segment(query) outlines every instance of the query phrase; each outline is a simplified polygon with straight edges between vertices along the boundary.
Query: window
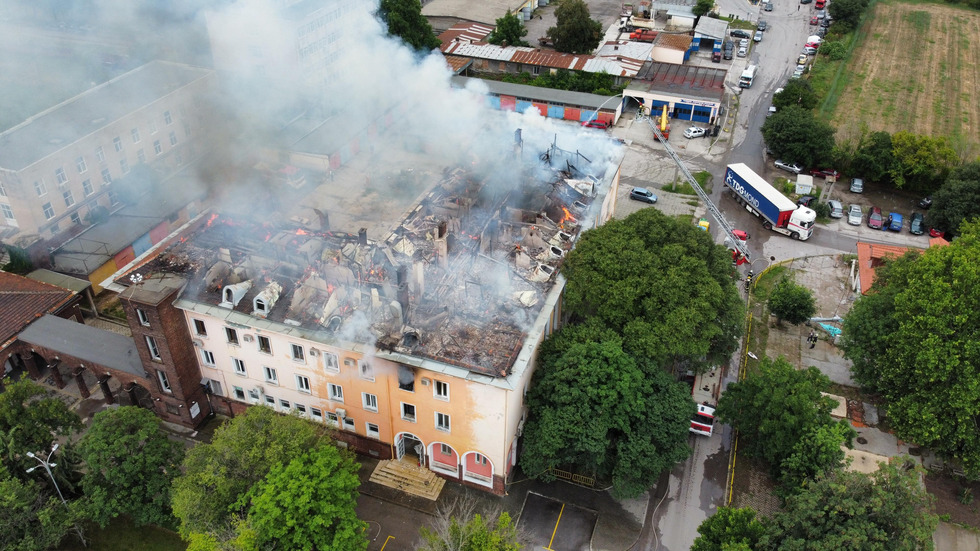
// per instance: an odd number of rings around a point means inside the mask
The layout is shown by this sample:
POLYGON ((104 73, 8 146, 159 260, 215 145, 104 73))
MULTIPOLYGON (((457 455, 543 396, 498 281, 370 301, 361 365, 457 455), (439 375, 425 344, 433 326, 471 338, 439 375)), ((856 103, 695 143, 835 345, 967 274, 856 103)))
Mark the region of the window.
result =
POLYGON ((135 128, 131 129, 131 135, 133 143, 139 143, 140 141, 140 136, 138 128, 135 128))
POLYGON ((415 406, 411 404, 401 403, 401 415, 402 419, 413 422, 417 421, 416 420, 416 410, 415 406))
POLYGON ((158 377, 159 382, 161 386, 161 388, 164 392, 171 393, 172 391, 167 374, 162 371, 157 371, 158 377))
POLYGON ((278 385, 277 371, 274 368, 264 367, 265 380, 270 383, 278 385))
POLYGON ((202 349, 201 353, 201 357, 204 364, 210 366, 215 366, 215 360, 212 352, 202 349))
POLYGON ((182 127, 184 131, 185 135, 185 137, 190 137, 191 133, 191 128, 187 121, 183 121, 182 123, 182 127))
POLYGON ((323 420, 322 412, 319 408, 311 407, 310 410, 310 414, 311 416, 314 420, 322 422, 323 420))
POLYGON ((260 399, 260 393, 258 389, 254 388, 248 391, 249 400, 254 404, 259 403, 260 399))
POLYGON ((355 431, 355 422, 353 418, 345 417, 343 419, 343 429, 350 431, 355 431))
POLYGON ((201 320, 197 319, 193 319, 194 328, 196 335, 201 336, 207 336, 207 332, 205 323, 201 320))
POLYGON ((95 151, 96 156, 98 161, 101 162, 105 162, 106 159, 103 146, 99 146, 95 151))
POLYGON ((239 400, 244 401, 246 396, 243 388, 242 387, 234 386, 233 389, 235 399, 239 400))
POLYGON ((305 361, 305 356, 303 347, 295 344, 291 344, 291 351, 293 360, 300 361, 305 361))
POLYGON ((446 456, 450 456, 454 453, 451 447, 445 444, 440 444, 440 451, 442 455, 446 456))
POLYGON ((247 376, 247 373, 244 361, 240 359, 236 358, 232 358, 233 363, 234 371, 237 375, 247 376))
POLYGON ((58 182, 59 186, 64 184, 68 181, 64 168, 60 167, 55 170, 55 174, 57 182, 58 182))
POLYGON ((114 192, 115 191, 111 191, 107 194, 110 202, 110 205, 114 206, 118 204, 119 204, 120 200, 119 199, 118 193, 114 192))
POLYGON ((374 381, 373 369, 369 363, 364 361, 359 361, 359 371, 360 377, 372 381, 374 381))
POLYGON ((139 321, 141 325, 146 326, 150 325, 148 316, 146 312, 140 308, 136 308, 136 313, 139 321))
POLYGON ((474 462, 478 465, 486 466, 488 462, 487 458, 480 454, 476 454, 475 452, 474 457, 474 462))
POLYGON ((148 124, 151 134, 155 134, 157 131, 157 126, 155 121, 151 120, 150 120, 148 124))
POLYGON ((308 377, 297 375, 295 376, 296 380, 297 388, 300 392, 311 393, 310 381, 308 377))
POLYGON ((337 355, 328 352, 324 352, 322 356, 324 360, 324 365, 326 370, 335 372, 339 372, 339 366, 338 359, 337 355))
POLYGON ((126 175, 129 171, 129 167, 127 159, 123 158, 124 159, 121 159, 119 163, 120 164, 121 172, 126 175))
POLYGON ((338 415, 332 412, 327 412, 326 415, 327 419, 327 423, 335 427, 340 427, 339 419, 338 415))
POLYGON ((10 206, 4 203, 0 203, 0 210, 3 214, 6 219, 11 221, 15 220, 13 212, 10 206))
POLYGON ((373 438, 379 438, 380 434, 378 425, 373 423, 366 423, 366 436, 373 438))
POLYGON ((83 156, 79 156, 76 160, 76 167, 79 174, 85 173, 87 170, 87 165, 83 156))
POLYGON ((90 195, 95 191, 93 187, 90 179, 87 179, 82 182, 83 193, 86 197, 90 195))
POLYGON ((178 142, 177 141, 177 136, 175 132, 173 131, 172 130, 169 134, 170 145, 172 146, 176 146, 178 142))
POLYGON ((449 401, 449 387, 448 383, 441 381, 436 380, 434 383, 434 396, 438 399, 445 400, 449 401))
POLYGON ((153 144, 155 154, 159 156, 162 152, 162 148, 161 144, 159 140, 155 140, 153 144))
POLYGON ((117 152, 121 152, 123 148, 121 141, 121 138, 117 136, 113 139, 113 143, 115 151, 117 152))
POLYGON ((282 411, 289 412, 291 409, 291 405, 289 401, 282 399, 279 400, 280 407, 282 411))
POLYGON ((276 401, 274 397, 270 396, 266 395, 268 396, 265 396, 265 402, 267 406, 272 407, 274 408, 275 406, 276 401))
POLYGON ((377 412, 378 410, 378 406, 377 399, 376 395, 371 394, 367 393, 362 393, 362 400, 364 409, 368 411, 377 412))
POLYGON ((307 413, 307 408, 305 405, 296 403, 298 404, 294 404, 296 411, 305 417, 307 413))
POLYGON ((47 193, 46 188, 43 181, 34 181, 34 188, 36 193, 39 197, 43 196, 47 193))
POLYGON ((219 396, 224 396, 223 388, 221 382, 216 380, 211 379, 207 379, 207 383, 204 385, 211 389, 210 390, 212 394, 219 396))
POLYGON ((141 164, 146 162, 146 158, 145 154, 144 149, 140 148, 137 152, 137 155, 138 163, 142 163, 141 164))
POLYGON ((225 330, 228 344, 239 345, 239 340, 238 335, 236 330, 232 328, 226 327, 225 330))
POLYGON ((176 416, 180 414, 180 409, 178 405, 170 403, 166 403, 165 407, 167 412, 172 415, 176 416))
POLYGON ((165 122, 167 125, 171 125, 173 121, 171 115, 170 111, 169 110, 164 112, 164 118, 165 122))
POLYGON ((7 195, 7 194, 3 185, 1 181, 0 184, 0 196, 6 197, 7 195))
POLYGON ((436 428, 443 431, 448 432, 450 431, 450 416, 446 414, 436 412, 435 416, 436 428))
POLYGON ((107 185, 112 183, 112 177, 110 172, 108 168, 104 168, 101 172, 102 179, 103 183, 107 185))
POLYGON ((269 338, 261 335, 257 337, 259 351, 267 354, 271 354, 271 342, 269 338))
POLYGON ((42 205, 43 214, 48 221, 55 216, 54 210, 50 202, 48 202, 42 205))
POLYGON ((399 388, 410 392, 414 392, 414 384, 415 374, 413 369, 407 366, 399 365, 398 368, 398 374, 399 388))
POLYGON ((78 213, 76 212, 75 212, 70 215, 70 221, 74 224, 81 224, 81 219, 78 213))
POLYGON ((329 395, 329 399, 335 401, 343 402, 343 390, 341 386, 335 384, 329 383, 328 386, 329 395))
POLYGON ((73 196, 71 190, 65 190, 63 193, 63 197, 66 207, 70 207, 74 205, 75 201, 74 202, 73 196))

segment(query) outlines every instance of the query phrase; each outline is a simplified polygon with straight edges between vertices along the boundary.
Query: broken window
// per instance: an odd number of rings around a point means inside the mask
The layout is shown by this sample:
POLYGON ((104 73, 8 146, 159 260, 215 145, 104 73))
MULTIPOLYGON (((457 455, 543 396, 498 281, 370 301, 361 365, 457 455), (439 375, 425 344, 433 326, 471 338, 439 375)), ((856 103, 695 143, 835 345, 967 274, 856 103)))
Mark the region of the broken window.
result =
POLYGON ((399 388, 407 391, 414 392, 415 377, 415 373, 413 368, 407 366, 399 365, 398 368, 398 376, 399 388))

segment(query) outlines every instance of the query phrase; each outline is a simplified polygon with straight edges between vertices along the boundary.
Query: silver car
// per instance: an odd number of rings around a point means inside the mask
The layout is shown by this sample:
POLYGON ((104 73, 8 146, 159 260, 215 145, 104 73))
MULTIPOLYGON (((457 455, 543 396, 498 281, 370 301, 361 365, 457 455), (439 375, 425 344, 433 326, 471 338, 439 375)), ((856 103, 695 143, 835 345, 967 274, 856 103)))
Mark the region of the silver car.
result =
POLYGON ((849 208, 847 215, 847 223, 851 225, 860 226, 863 220, 863 213, 860 206, 855 204, 851 204, 849 208))
POLYGON ((844 216, 844 212, 843 205, 839 201, 835 200, 829 200, 828 205, 830 209, 830 214, 828 215, 832 218, 841 218, 844 216))

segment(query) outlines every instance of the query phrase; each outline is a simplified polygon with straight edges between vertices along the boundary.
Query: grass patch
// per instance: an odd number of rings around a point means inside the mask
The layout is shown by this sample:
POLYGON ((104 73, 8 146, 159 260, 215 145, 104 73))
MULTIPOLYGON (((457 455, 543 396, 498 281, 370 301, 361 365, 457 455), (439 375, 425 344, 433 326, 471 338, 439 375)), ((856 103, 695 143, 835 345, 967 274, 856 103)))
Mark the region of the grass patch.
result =
POLYGON ((128 517, 117 517, 104 529, 99 529, 97 525, 89 527, 84 531, 88 542, 88 547, 81 547, 75 540, 68 540, 68 545, 59 548, 65 551, 128 551, 136 549, 143 551, 183 551, 187 549, 187 544, 174 532, 155 526, 148 526, 136 527, 128 517))
POLYGON ((710 194, 711 190, 711 184, 713 180, 712 174, 710 172, 702 170, 692 174, 699 185, 705 192, 710 194))
POLYGON ((676 219, 684 223, 693 225, 693 214, 679 214, 674 216, 676 219))
POLYGON ((699 201, 697 200, 690 200, 685 203, 691 206, 696 207, 699 205, 699 201))
POLYGON ((661 190, 665 191, 685 195, 697 196, 697 194, 692 185, 686 181, 677 181, 664 185, 661 190))

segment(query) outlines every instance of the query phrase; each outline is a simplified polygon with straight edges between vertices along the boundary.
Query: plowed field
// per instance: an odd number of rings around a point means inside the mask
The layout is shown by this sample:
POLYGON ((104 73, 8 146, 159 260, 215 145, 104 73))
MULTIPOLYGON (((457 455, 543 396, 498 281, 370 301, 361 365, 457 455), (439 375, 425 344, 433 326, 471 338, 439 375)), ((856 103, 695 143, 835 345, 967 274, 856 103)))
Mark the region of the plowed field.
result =
POLYGON ((929 136, 947 136, 960 154, 973 159, 980 151, 980 12, 947 5, 924 3, 904 3, 894 1, 877 3, 861 31, 863 36, 845 70, 846 84, 833 116, 833 123, 838 129, 838 140, 857 139, 863 127, 873 131, 884 130, 892 133, 902 130, 929 136))

